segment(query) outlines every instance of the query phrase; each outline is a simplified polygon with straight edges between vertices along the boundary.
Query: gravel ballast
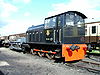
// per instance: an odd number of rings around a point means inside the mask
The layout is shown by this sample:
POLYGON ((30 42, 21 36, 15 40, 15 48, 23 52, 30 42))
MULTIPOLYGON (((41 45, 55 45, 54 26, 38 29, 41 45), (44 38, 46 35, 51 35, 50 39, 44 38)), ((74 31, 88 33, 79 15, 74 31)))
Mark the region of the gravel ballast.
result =
POLYGON ((13 51, 8 48, 2 48, 4 47, 0 48, 0 70, 3 74, 4 72, 4 75, 96 75, 95 73, 89 72, 86 71, 78 68, 75 68, 64 65, 66 64, 60 63, 54 63, 54 60, 50 60, 46 58, 41 57, 34 55, 36 56, 29 54, 24 54, 20 52, 13 51), (2 64, 2 62, 5 62, 5 64, 2 64))

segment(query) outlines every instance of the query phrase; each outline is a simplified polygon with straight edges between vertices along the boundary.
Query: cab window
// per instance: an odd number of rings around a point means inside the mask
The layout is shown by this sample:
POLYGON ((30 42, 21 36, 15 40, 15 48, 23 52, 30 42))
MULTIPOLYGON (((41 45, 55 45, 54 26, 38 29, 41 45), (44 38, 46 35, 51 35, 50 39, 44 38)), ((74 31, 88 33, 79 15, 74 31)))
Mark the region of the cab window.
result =
POLYGON ((52 28, 54 28, 56 25, 56 17, 51 18, 47 19, 45 21, 45 29, 52 28))

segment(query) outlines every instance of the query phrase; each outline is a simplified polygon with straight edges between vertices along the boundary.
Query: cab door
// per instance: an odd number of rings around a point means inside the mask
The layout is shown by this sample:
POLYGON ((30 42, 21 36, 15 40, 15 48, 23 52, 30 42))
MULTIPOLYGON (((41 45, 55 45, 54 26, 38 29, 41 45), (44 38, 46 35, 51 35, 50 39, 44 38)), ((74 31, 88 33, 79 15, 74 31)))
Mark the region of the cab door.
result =
POLYGON ((58 44, 62 43, 62 29, 64 22, 64 13, 63 15, 59 15, 49 18, 45 20, 45 32, 46 38, 45 36, 46 42, 51 43, 58 44))
POLYGON ((62 28, 64 24, 64 14, 60 15, 57 17, 57 22, 56 35, 56 41, 58 44, 62 43, 62 39, 63 41, 62 37, 63 33, 62 32, 62 28))
POLYGON ((57 20, 56 16, 53 17, 45 19, 45 30, 44 31, 45 35, 45 39, 46 43, 55 43, 56 41, 56 35, 57 29, 56 20, 57 20))

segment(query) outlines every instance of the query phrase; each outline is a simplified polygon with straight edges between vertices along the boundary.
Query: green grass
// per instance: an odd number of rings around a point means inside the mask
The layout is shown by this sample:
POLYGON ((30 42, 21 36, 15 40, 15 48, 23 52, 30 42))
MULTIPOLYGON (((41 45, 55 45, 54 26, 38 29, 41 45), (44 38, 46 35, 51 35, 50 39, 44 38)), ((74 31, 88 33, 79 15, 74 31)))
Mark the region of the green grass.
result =
POLYGON ((85 52, 90 53, 91 53, 100 54, 100 50, 93 50, 90 52, 88 50, 85 52))

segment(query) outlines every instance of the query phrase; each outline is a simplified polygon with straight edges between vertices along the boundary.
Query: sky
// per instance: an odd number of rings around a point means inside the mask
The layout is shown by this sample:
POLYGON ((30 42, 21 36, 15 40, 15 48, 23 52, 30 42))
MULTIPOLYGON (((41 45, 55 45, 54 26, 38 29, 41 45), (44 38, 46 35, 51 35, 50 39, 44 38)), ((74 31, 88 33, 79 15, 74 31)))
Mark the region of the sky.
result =
POLYGON ((47 17, 53 16, 54 15, 59 14, 63 12, 72 11, 78 11, 86 15, 87 17, 87 18, 86 22, 99 21, 100 21, 100 0, 0 0, 0 36, 7 36, 13 34, 25 33, 28 27, 32 26, 33 25, 37 25, 42 24, 44 23, 44 19, 47 17))

